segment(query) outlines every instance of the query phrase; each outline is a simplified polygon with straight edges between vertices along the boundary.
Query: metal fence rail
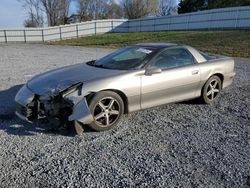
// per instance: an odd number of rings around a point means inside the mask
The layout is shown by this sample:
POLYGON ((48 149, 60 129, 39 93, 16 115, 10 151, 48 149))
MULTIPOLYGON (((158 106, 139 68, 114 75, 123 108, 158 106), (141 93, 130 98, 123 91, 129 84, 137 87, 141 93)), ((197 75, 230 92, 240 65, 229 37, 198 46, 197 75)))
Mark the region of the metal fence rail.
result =
POLYGON ((162 31, 187 30, 200 30, 207 29, 205 30, 224 29, 250 29, 250 5, 245 7, 241 7, 218 9, 203 11, 192 13, 170 16, 147 18, 132 20, 117 19, 101 20, 96 20, 92 21, 60 26, 44 28, 34 28, 12 29, 0 29, 0 42, 41 42, 73 38, 77 38, 81 36, 100 34, 110 32, 139 32, 162 31))
POLYGON ((13 42, 43 42, 47 41, 60 40, 70 38, 77 38, 80 36, 99 34, 109 32, 111 31, 116 32, 127 32, 128 28, 127 26, 122 26, 127 20, 120 19, 118 20, 98 20, 73 24, 59 26, 44 28, 34 28, 12 29, 0 29, 0 42, 6 42, 4 43, 13 42))
POLYGON ((250 7, 248 6, 246 7, 236 7, 232 8, 216 9, 197 12, 194 13, 182 14, 176 16, 172 16, 153 18, 149 18, 134 20, 129 20, 129 32, 133 32, 156 31, 161 31, 165 30, 169 31, 178 30, 200 30, 205 29, 209 30, 218 29, 250 29, 250 7))

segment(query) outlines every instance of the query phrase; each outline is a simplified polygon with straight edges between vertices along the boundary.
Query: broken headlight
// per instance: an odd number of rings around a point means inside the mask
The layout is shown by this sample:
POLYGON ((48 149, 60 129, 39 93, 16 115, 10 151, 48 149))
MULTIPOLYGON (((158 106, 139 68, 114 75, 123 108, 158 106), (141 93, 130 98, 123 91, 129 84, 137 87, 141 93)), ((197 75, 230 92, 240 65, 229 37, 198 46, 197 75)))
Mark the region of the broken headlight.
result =
POLYGON ((70 95, 74 96, 76 97, 81 95, 82 89, 82 85, 84 84, 80 83, 76 83, 78 84, 75 84, 70 87, 66 89, 61 93, 62 95, 62 97, 66 97, 70 95))

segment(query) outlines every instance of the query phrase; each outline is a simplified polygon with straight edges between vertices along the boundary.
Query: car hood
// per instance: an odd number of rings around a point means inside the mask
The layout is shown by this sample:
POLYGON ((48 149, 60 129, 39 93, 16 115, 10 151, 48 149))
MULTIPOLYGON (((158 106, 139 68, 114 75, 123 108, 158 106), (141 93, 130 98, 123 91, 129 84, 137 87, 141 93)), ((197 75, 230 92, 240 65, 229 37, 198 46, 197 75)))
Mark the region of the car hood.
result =
POLYGON ((49 93, 53 91, 62 91, 66 89, 74 84, 81 82, 86 82, 91 80, 95 80, 95 79, 108 77, 117 75, 124 71, 99 68, 82 63, 82 64, 71 65, 69 66, 60 68, 43 73, 34 77, 27 83, 27 87, 36 94, 39 95, 43 95, 49 93))

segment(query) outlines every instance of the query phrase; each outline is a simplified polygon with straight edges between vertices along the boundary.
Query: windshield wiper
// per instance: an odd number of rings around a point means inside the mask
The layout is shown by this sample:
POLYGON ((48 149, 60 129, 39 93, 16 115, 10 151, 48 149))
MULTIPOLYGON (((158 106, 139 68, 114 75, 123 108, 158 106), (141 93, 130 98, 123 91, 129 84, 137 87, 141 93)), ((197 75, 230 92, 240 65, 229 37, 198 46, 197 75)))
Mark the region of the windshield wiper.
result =
POLYGON ((101 64, 96 64, 96 60, 93 60, 88 62, 85 64, 95 67, 107 69, 111 69, 101 64))
POLYGON ((107 68, 103 66, 104 65, 93 64, 94 67, 103 68, 107 68))
POLYGON ((95 64, 96 60, 92 60, 88 62, 85 64, 91 65, 91 66, 95 64))

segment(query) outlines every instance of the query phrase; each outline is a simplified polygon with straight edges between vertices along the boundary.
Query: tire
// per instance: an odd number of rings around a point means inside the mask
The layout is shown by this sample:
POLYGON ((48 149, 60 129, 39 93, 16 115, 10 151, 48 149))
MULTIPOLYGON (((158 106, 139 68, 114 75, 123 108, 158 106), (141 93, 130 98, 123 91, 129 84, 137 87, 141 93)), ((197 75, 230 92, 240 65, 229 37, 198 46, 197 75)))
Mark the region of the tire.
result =
POLYGON ((93 130, 98 131, 104 131, 109 130, 116 126, 124 112, 124 104, 122 98, 116 93, 109 91, 103 91, 94 95, 92 99, 91 99, 89 103, 89 107, 90 111, 94 118, 94 121, 90 124, 89 125, 93 130))
POLYGON ((221 79, 217 76, 213 76, 211 77, 210 77, 204 86, 202 90, 202 95, 201 97, 203 102, 207 104, 211 104, 215 101, 217 100, 220 95, 220 93, 222 89, 222 83, 221 79))

